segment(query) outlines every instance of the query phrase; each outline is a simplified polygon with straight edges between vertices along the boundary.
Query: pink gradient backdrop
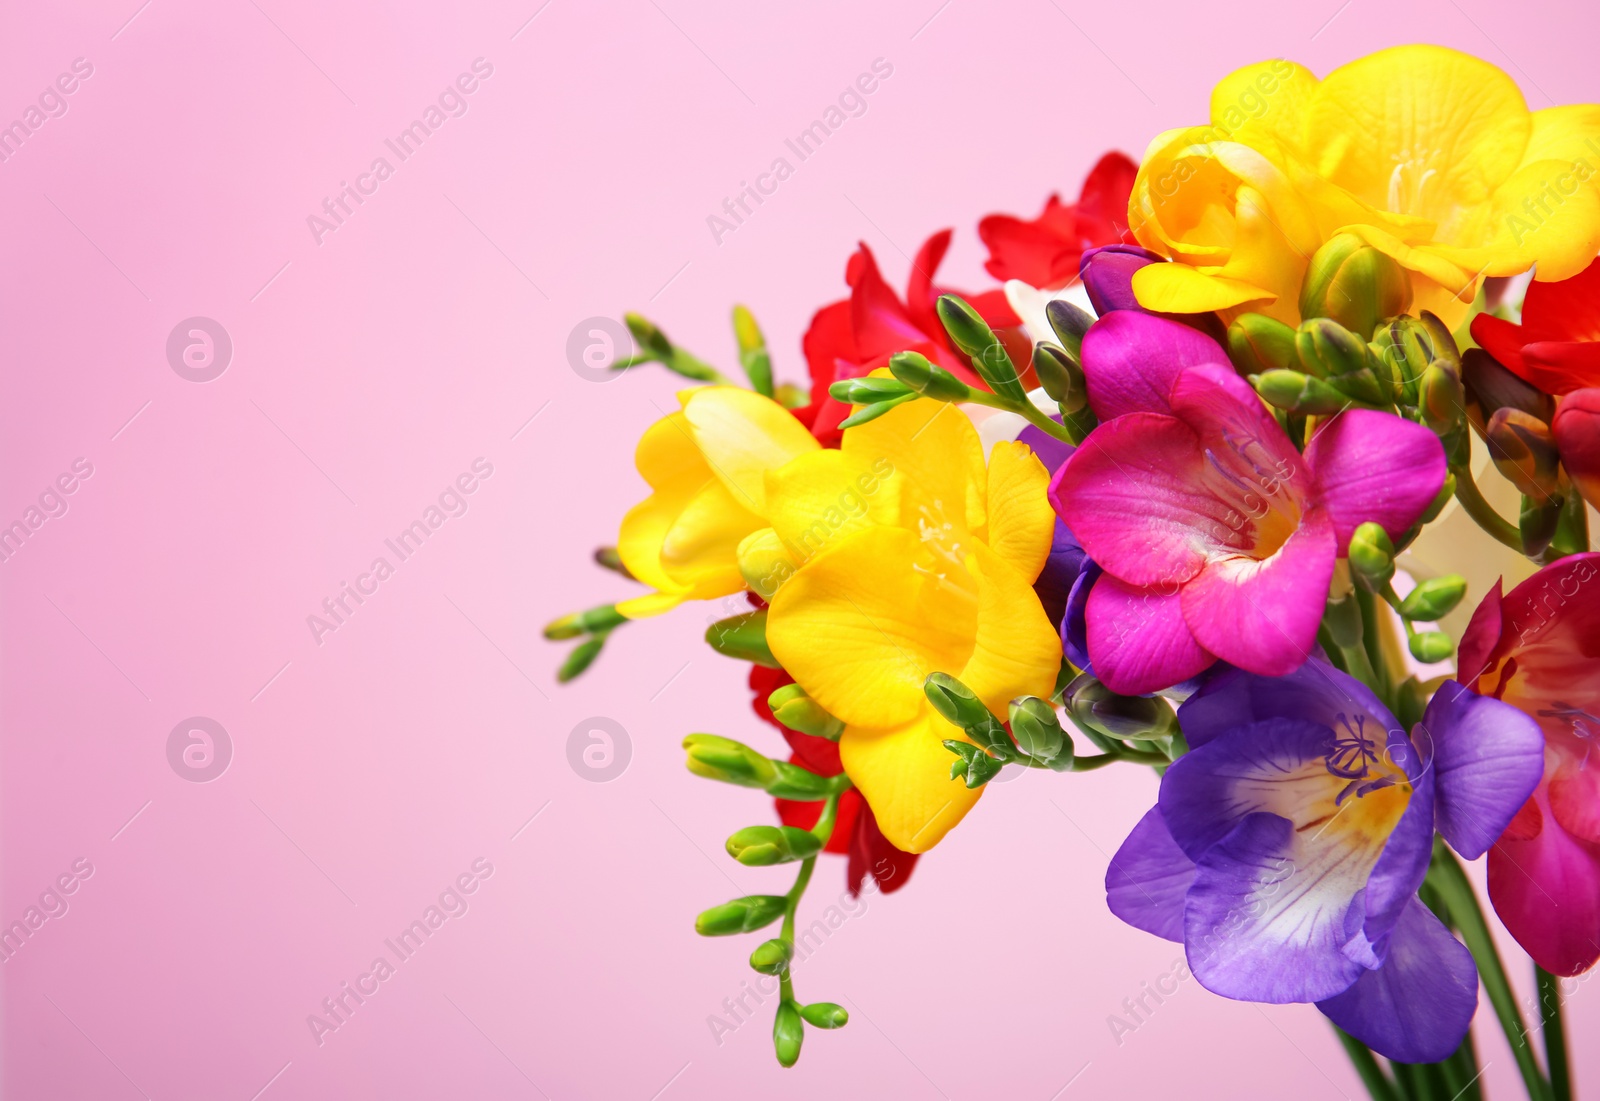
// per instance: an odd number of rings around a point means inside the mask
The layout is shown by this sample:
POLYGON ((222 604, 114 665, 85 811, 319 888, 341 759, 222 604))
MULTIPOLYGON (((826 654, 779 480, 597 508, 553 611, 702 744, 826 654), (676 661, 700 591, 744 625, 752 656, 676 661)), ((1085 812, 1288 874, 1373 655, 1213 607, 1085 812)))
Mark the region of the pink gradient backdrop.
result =
MULTIPOLYGON (((1424 39, 1475 51, 1519 77, 1532 105, 1600 99, 1588 3, 1086 3, 1081 0, 764 6, 660 0, 317 5, 298 0, 101 0, 11 7, 0 18, 0 122, 16 116, 80 56, 94 74, 0 169, 4 224, 0 524, 10 524, 80 456, 95 472, 0 570, 3 629, 3 923, 9 924, 80 857, 95 871, 4 967, 4 1087, 9 1098, 901 1097, 1353 1097, 1360 1089, 1315 1010, 1227 1003, 1187 984, 1119 1047, 1105 1020, 1179 954, 1107 915, 1099 886, 1106 857, 1153 796, 1150 775, 1030 776, 997 789, 898 895, 875 898, 796 974, 802 993, 856 1010, 844 1032, 812 1035, 795 1071, 774 1066, 767 1009, 718 1044, 706 1021, 749 977, 746 942, 697 939, 689 926, 699 908, 788 878, 734 865, 717 850, 730 829, 765 815, 762 798, 688 777, 677 742, 692 729, 776 742, 748 713, 742 670, 701 646, 706 607, 621 631, 586 679, 558 690, 544 620, 632 590, 587 561, 640 491, 631 443, 672 399, 675 379, 650 369, 601 386, 568 369, 565 341, 580 319, 638 307, 699 353, 730 364, 729 304, 747 302, 766 326, 782 376, 799 377, 799 337, 812 310, 840 294, 846 254, 865 239, 897 285, 924 234, 954 225, 949 282, 985 286, 974 222, 994 209, 1033 213, 1053 187, 1072 192, 1098 153, 1203 117, 1210 83, 1235 65, 1281 53, 1321 71, 1379 46, 1424 39), (880 56, 894 75, 745 225, 716 245, 705 219, 880 56), (479 56, 494 74, 338 231, 317 244, 305 220, 479 56), (494 867, 469 904, 321 1045, 306 1020, 479 857, 494 867), (480 456, 494 471, 454 518, 320 646, 305 621, 480 456), (236 347, 227 372, 204 386, 179 379, 164 358, 168 331, 193 314, 220 320, 236 347), (235 758, 219 780, 188 783, 166 761, 167 732, 190 715, 211 716, 231 733, 235 758), (594 714, 623 724, 634 755, 619 779, 593 784, 567 764, 568 732, 594 714), (965 947, 977 939, 996 946, 992 965, 965 947)), ((842 862, 828 861, 812 889, 809 914, 843 889, 842 862)), ((1510 1056, 1485 1028, 1490 1081, 1509 1093, 1510 1056)), ((1574 998, 1573 1032, 1594 1035, 1600 996, 1574 998)), ((1600 1084, 1600 1055, 1578 1044, 1579 1079, 1600 1084)))

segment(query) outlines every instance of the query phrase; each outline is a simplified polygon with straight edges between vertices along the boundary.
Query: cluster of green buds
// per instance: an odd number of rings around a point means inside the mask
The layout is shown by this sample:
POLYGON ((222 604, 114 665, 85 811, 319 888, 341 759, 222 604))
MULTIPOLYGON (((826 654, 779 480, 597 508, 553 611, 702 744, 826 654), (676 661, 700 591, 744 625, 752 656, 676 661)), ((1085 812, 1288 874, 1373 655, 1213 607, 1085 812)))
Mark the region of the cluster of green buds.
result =
POLYGON ((858 407, 840 426, 849 427, 868 422, 900 404, 922 396, 943 402, 979 404, 1019 414, 1051 436, 1078 444, 1096 424, 1089 407, 1080 357, 1081 341, 1093 318, 1065 301, 1051 301, 1046 313, 1060 343, 1042 342, 1033 348, 1031 365, 1045 395, 1057 408, 1061 421, 1039 408, 1029 396, 1024 382, 1025 367, 1019 367, 1004 342, 969 304, 956 295, 944 295, 937 301, 936 312, 947 335, 989 389, 976 389, 917 351, 895 353, 889 360, 890 378, 865 378, 835 382, 828 391, 835 399, 858 407))
MULTIPOLYGON (((1351 578, 1366 591, 1388 603, 1403 621, 1410 654, 1418 661, 1428 663, 1443 661, 1454 653, 1454 644, 1448 634, 1438 630, 1418 630, 1417 623, 1434 624, 1452 612, 1462 601, 1467 587, 1465 579, 1457 574, 1421 580, 1402 600, 1393 589, 1395 547, 1387 532, 1377 523, 1369 522, 1356 527, 1347 551, 1351 578)), ((1340 640, 1342 648, 1349 640, 1340 640)))
MULTIPOLYGON (((615 360, 610 366, 612 370, 623 370, 649 363, 658 363, 680 376, 702 383, 721 385, 735 385, 734 381, 709 363, 672 342, 658 325, 636 313, 628 312, 622 318, 636 348, 632 355, 615 360)), ((732 311, 732 323, 740 364, 753 390, 778 401, 789 408, 797 408, 808 403, 809 394, 793 385, 774 383, 770 353, 763 334, 750 310, 737 304, 732 311)))
MULTIPOLYGON (((753 971, 778 978, 780 997, 772 1032, 777 1061, 784 1067, 792 1067, 799 1058, 806 1024, 822 1029, 839 1028, 848 1022, 848 1012, 832 1002, 800 1003, 795 996, 791 972, 795 954, 795 922, 798 906, 812 875, 816 859, 832 836, 841 796, 851 785, 846 775, 825 777, 786 761, 771 758, 740 742, 712 734, 696 733, 684 738, 687 768, 696 776, 763 791, 776 799, 823 803, 816 824, 809 830, 783 825, 757 824, 738 829, 724 842, 727 853, 746 868, 798 863, 799 871, 787 894, 742 896, 705 910, 695 920, 696 931, 703 936, 724 936, 757 932, 781 920, 779 934, 758 944, 748 959, 753 971)), ((792 693, 780 702, 786 720, 810 701, 792 693)), ((813 717, 834 721, 812 705, 813 717)))
MULTIPOLYGON (((969 687, 951 675, 936 671, 924 681, 924 694, 943 718, 963 732, 967 740, 948 739, 941 742, 954 756, 950 778, 962 780, 969 789, 981 787, 1010 765, 1061 772, 1088 771, 1119 761, 1164 767, 1184 749, 1172 709, 1163 700, 1116 695, 1089 674, 1076 675, 1058 695, 1076 729, 1103 751, 1100 755, 1080 756, 1053 700, 1024 695, 1009 702, 1007 722, 1000 721, 969 687), (1145 748, 1127 743, 1152 743, 1145 748)), ((1064 672, 1076 671, 1064 663, 1064 672)))
MULTIPOLYGON (((547 640, 560 641, 577 638, 581 639, 558 669, 557 678, 559 683, 566 683, 586 671, 601 652, 611 632, 627 621, 613 603, 558 617, 545 626, 543 634, 547 640)), ((596 552, 596 561, 604 565, 603 555, 609 552, 614 555, 614 548, 602 548, 596 552)), ((616 568, 623 573, 619 561, 616 568)))

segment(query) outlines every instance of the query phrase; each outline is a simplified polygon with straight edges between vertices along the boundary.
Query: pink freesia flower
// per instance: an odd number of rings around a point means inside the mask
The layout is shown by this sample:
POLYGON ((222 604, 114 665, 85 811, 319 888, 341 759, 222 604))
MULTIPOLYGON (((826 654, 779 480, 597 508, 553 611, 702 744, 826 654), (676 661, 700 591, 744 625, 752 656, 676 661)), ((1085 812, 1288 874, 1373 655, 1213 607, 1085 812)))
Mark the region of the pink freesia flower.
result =
POLYGON ((1506 927, 1538 964, 1553 974, 1576 975, 1600 960, 1600 755, 1595 744, 1600 737, 1600 552, 1569 556, 1547 566, 1503 596, 1498 582, 1475 611, 1460 647, 1461 683, 1522 709, 1537 721, 1546 738, 1542 781, 1489 852, 1488 867, 1489 896, 1506 927))
POLYGON ((1133 694, 1160 690, 1195 675, 1218 659, 1262 676, 1294 672, 1313 651, 1332 571, 1357 525, 1373 520, 1397 537, 1413 524, 1435 497, 1447 473, 1444 451, 1432 431, 1388 413, 1354 409, 1321 423, 1302 456, 1213 339, 1180 322, 1135 311, 1114 311, 1095 323, 1084 340, 1083 357, 1091 406, 1102 422, 1063 465, 1050 488, 1055 510, 1105 573, 1089 594, 1086 613, 1088 652, 1098 676, 1115 691, 1133 694))

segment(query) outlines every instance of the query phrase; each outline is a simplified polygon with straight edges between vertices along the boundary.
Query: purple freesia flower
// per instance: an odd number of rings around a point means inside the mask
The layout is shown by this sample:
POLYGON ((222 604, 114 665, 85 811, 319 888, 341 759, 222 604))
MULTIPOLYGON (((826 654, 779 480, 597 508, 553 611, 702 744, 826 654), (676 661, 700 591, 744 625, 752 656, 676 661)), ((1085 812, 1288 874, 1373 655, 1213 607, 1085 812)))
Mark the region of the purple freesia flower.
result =
POLYGON ((1133 292, 1131 284, 1134 273, 1148 264, 1165 261, 1159 255, 1137 245, 1113 244, 1090 249, 1082 254, 1079 264, 1079 274, 1097 317, 1103 317, 1114 310, 1142 310, 1133 292))
POLYGON ((1416 896, 1429 865, 1434 829, 1469 860, 1481 856, 1537 784, 1544 764, 1538 725, 1514 708, 1447 681, 1409 737, 1369 688, 1316 657, 1288 676, 1271 678, 1225 668, 1177 713, 1191 750, 1167 769, 1156 807, 1143 817, 1112 860, 1105 882, 1110 910, 1131 925, 1184 944, 1190 969, 1203 986, 1225 997, 1271 1003, 1312 1002, 1337 1025, 1385 1056, 1405 1062, 1432 1062, 1450 1055, 1463 1038, 1476 1007, 1477 976, 1471 955, 1416 896))
POLYGON ((1218 658, 1261 675, 1282 675, 1297 669, 1312 651, 1334 565, 1360 523, 1374 520, 1396 537, 1410 527, 1432 501, 1447 475, 1444 450, 1431 430, 1382 411, 1350 410, 1320 423, 1302 456, 1214 340, 1181 322, 1131 310, 1115 310, 1095 323, 1084 338, 1083 359, 1091 407, 1102 422, 1063 464, 1051 485, 1052 505, 1104 574, 1087 596, 1087 649, 1099 678, 1115 691, 1131 695, 1157 691, 1202 672, 1218 658))
MULTIPOLYGON (((1085 644, 1086 629, 1084 611, 1090 589, 1101 573, 1067 525, 1057 517, 1052 544, 1044 566, 1033 586, 1050 620, 1061 632, 1065 655, 1078 669, 1092 672, 1085 644)), ((1018 440, 1031 448, 1053 476, 1074 450, 1073 446, 1029 424, 1019 433, 1018 440)))

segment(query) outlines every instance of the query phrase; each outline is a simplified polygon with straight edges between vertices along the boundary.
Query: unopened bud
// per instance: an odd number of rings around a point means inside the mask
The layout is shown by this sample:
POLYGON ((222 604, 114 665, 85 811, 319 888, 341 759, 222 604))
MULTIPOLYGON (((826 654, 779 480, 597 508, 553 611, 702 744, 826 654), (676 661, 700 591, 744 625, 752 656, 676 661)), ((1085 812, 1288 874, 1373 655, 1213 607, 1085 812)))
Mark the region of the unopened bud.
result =
POLYGON ((787 1068, 794 1066, 799 1058, 804 1036, 804 1027, 799 1011, 792 1001, 782 1001, 778 1007, 773 1025, 773 1041, 777 1060, 782 1067, 787 1068))
POLYGON ((776 690, 768 696, 768 706, 774 717, 781 725, 801 733, 838 742, 844 728, 844 723, 830 714, 812 699, 799 684, 790 684, 776 690))
POLYGON ((917 394, 908 392, 899 396, 862 405, 849 416, 840 422, 839 427, 843 429, 852 428, 872 421, 882 416, 894 408, 917 398, 917 394))
POLYGON ((775 938, 765 941, 753 950, 749 958, 750 966, 757 972, 770 975, 777 975, 786 970, 793 956, 793 947, 791 943, 782 939, 775 938))
POLYGON ((772 668, 782 668, 767 645, 766 635, 767 609, 762 609, 719 620, 708 628, 705 636, 708 644, 719 653, 736 660, 746 661, 772 668))
POLYGON ((755 895, 742 897, 709 909, 698 915, 695 924, 696 932, 704 936, 722 936, 754 932, 783 916, 787 907, 787 897, 772 895, 755 895))
POLYGON ((557 671, 558 683, 567 684, 587 670, 603 649, 609 633, 600 633, 589 637, 574 647, 557 671))
POLYGON ((547 624, 543 632, 545 638, 554 641, 573 638, 579 635, 606 632, 627 621, 614 605, 602 605, 588 610, 563 616, 547 624))
POLYGON ((777 591, 800 567, 775 529, 763 528, 745 537, 737 547, 736 558, 739 570, 748 588, 764 601, 770 602, 777 591))
POLYGON ((1273 370, 1251 376, 1249 380, 1261 397, 1272 406, 1285 411, 1305 415, 1319 415, 1335 413, 1352 404, 1350 399, 1323 379, 1296 371, 1286 370, 1273 370))
POLYGON ((687 753, 687 767, 693 774, 706 778, 748 787, 766 789, 777 777, 777 763, 742 743, 712 734, 696 733, 686 737, 682 744, 687 753))
POLYGON ((1600 388, 1588 388, 1571 392, 1563 397, 1552 421, 1552 435, 1563 465, 1584 499, 1593 507, 1600 508, 1600 388))
POLYGON ((848 1023, 849 1015, 844 1008, 834 1003, 826 1002, 816 1002, 800 1007, 799 1012, 806 1023, 821 1029, 837 1029, 848 1023))
POLYGON ((1496 411, 1487 424, 1485 438, 1497 469, 1525 495, 1541 500, 1549 499, 1558 493, 1560 478, 1560 455, 1549 426, 1518 409, 1506 407, 1496 411))
POLYGON ((614 546, 602 546, 595 549, 593 556, 595 563, 603 568, 613 571, 631 580, 633 576, 622 561, 618 548, 614 546))
POLYGON ((1065 704, 1074 720, 1119 739, 1152 740, 1170 736, 1178 729, 1176 719, 1170 707, 1159 698, 1124 696, 1114 692, 1090 674, 1085 673, 1075 678, 1065 692, 1065 704))
POLYGON ((777 774, 766 786, 766 791, 775 798, 803 802, 814 802, 826 798, 833 790, 832 782, 827 778, 794 764, 781 761, 772 761, 777 774))
POLYGON ((958 296, 946 294, 937 299, 936 311, 951 341, 971 360, 973 368, 995 393, 1020 402, 1027 399, 1017 372, 1003 345, 990 327, 972 307, 958 296))
POLYGON ((1074 304, 1063 299, 1053 299, 1045 305, 1046 319, 1061 345, 1074 359, 1080 359, 1083 338, 1095 319, 1091 314, 1074 304))
POLYGON ((1303 322, 1295 336, 1295 349, 1305 372, 1323 378, 1328 378, 1361 370, 1368 367, 1371 354, 1365 341, 1355 333, 1329 318, 1315 317, 1303 322))
POLYGON ((1564 502, 1557 499, 1539 498, 1523 495, 1519 517, 1519 530, 1523 553, 1530 558, 1539 558, 1548 549, 1560 526, 1564 502))
POLYGON ((674 351, 672 343, 655 324, 637 313, 629 312, 624 314, 624 322, 638 347, 649 356, 664 362, 672 358, 674 351))
POLYGON ((1464 414, 1464 388, 1458 373, 1442 359, 1424 369, 1418 388, 1418 406, 1424 424, 1442 438, 1454 432, 1461 426, 1464 414))
POLYGON ((816 854, 822 847, 822 841, 809 831, 786 826, 759 825, 747 827, 736 832, 728 838, 725 844, 726 851, 744 866, 765 866, 805 859, 816 854))
POLYGON ((741 364, 754 389, 759 393, 770 397, 773 393, 773 381, 770 355, 763 336, 751 312, 743 305, 736 305, 733 310, 733 323, 741 364))
POLYGON ((1406 312, 1412 304, 1412 287, 1406 271, 1390 257, 1367 245, 1355 234, 1341 233, 1336 235, 1317 249, 1309 261, 1300 294, 1299 307, 1301 316, 1332 318, 1364 339, 1369 338, 1381 320, 1406 312))
POLYGON ((1382 526, 1374 522, 1367 522, 1358 526, 1352 536, 1348 551, 1348 560, 1351 572, 1370 589, 1380 589, 1392 579, 1394 572, 1394 557, 1395 549, 1389 536, 1382 526))
POLYGON ((971 399, 972 389, 948 370, 933 363, 919 353, 905 350, 891 356, 889 362, 890 373, 905 386, 920 395, 947 402, 962 402, 971 399))
POLYGON ((1299 370, 1300 366, 1295 343, 1296 331, 1288 325, 1262 314, 1248 313, 1237 317, 1227 328, 1227 347, 1230 358, 1237 370, 1246 376, 1276 370, 1299 370))
POLYGON ((1052 705, 1047 701, 1037 697, 1022 697, 1011 702, 1009 714, 1012 736, 1019 750, 1025 755, 1049 766, 1056 771, 1064 771, 1070 768, 1074 754, 1072 742, 1067 737, 1052 705))
POLYGON ((1480 435, 1486 431, 1488 421, 1498 409, 1509 407, 1518 409, 1539 420, 1550 423, 1554 407, 1554 400, 1512 373, 1481 348, 1473 348, 1464 353, 1462 359, 1462 376, 1467 413, 1480 435))
POLYGON ((1036 376, 1046 393, 1058 406, 1064 414, 1075 414, 1086 407, 1088 400, 1085 377, 1080 365, 1062 347, 1046 342, 1035 344, 1032 360, 1036 376))
POLYGON ((1427 664, 1443 661, 1450 657, 1455 651, 1455 646, 1449 635, 1438 631, 1433 631, 1412 635, 1408 642, 1409 651, 1417 661, 1427 664))
POLYGON ((1003 727, 979 698, 955 677, 936 671, 927 677, 924 684, 925 694, 936 710, 950 723, 964 730, 979 746, 996 751, 1003 756, 1009 756, 1014 749, 1003 727))
POLYGON ((913 392, 906 384, 894 378, 864 377, 837 381, 829 386, 829 395, 846 404, 865 405, 907 395, 913 392))
POLYGON ((1437 622, 1456 608, 1465 594, 1467 586, 1465 579, 1457 574, 1422 581, 1401 601, 1399 612, 1405 619, 1424 622, 1437 622))

